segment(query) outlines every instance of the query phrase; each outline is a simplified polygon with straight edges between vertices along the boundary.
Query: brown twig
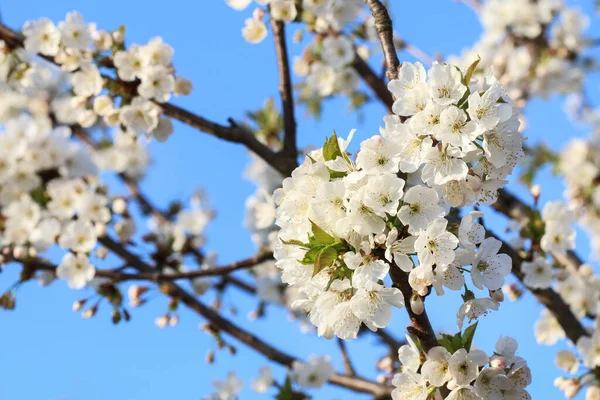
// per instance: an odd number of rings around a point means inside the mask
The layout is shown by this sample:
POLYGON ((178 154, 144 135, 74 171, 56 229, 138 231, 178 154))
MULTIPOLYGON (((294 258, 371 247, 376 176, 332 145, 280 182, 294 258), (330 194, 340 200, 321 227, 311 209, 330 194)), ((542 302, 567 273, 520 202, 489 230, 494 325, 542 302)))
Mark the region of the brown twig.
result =
MULTIPOLYGON (((585 329, 577 318, 573 313, 569 305, 565 303, 561 296, 551 288, 541 289, 528 288, 538 301, 546 307, 553 315, 557 320, 565 332, 566 336, 575 344, 580 337, 588 335, 585 329)), ((523 283, 524 276, 520 266, 525 260, 510 246, 493 233, 488 230, 488 236, 502 241, 502 245, 499 252, 507 254, 512 259, 512 273, 523 283)))
POLYGON ((337 338, 337 342, 342 356, 344 368, 346 375, 351 376, 356 376, 356 372, 349 357, 348 351, 344 340, 337 338))
POLYGON ((281 98, 284 124, 283 154, 287 157, 291 157, 295 162, 297 155, 297 126, 295 118, 295 113, 293 93, 286 40, 285 35, 285 23, 271 18, 271 24, 274 36, 279 78, 279 90, 281 98))
MULTIPOLYGON (((173 282, 165 282, 160 285, 163 293, 178 299, 191 309, 209 321, 213 327, 228 334, 262 354, 273 361, 289 367, 296 359, 290 355, 283 352, 250 333, 244 330, 204 304, 185 290, 173 282)), ((390 388, 360 377, 352 377, 335 373, 328 381, 332 384, 359 392, 373 394, 379 396, 391 393, 390 388)), ((142 272, 153 272, 154 268, 147 264, 109 237, 105 237, 100 240, 104 246, 108 248, 130 265, 142 272)))
POLYGON ((378 99, 385 105, 387 109, 391 112, 394 100, 391 93, 387 88, 386 84, 379 78, 368 64, 357 54, 352 64, 352 66, 355 70, 373 91, 378 99))
POLYGON ((387 68, 386 75, 389 80, 397 79, 398 75, 398 69, 400 65, 394 43, 392 21, 386 8, 379 0, 366 0, 367 3, 375 21, 375 28, 381 43, 387 68))

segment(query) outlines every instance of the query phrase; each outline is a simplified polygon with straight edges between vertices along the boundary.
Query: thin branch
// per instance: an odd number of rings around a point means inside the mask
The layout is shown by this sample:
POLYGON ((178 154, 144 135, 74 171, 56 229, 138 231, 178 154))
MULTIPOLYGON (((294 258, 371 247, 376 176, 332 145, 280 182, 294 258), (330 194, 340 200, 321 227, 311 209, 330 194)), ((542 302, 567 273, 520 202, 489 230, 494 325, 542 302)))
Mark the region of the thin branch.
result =
MULTIPOLYGON (((201 277, 218 276, 227 275, 233 272, 244 269, 252 268, 263 262, 273 258, 273 252, 260 252, 251 257, 225 265, 207 269, 188 271, 169 274, 157 272, 142 272, 135 274, 128 274, 124 273, 115 275, 114 279, 119 281, 134 280, 146 280, 155 282, 172 281, 182 279, 191 279, 201 277)), ((103 272, 102 270, 97 272, 103 272)))
POLYGON ((394 100, 391 93, 384 82, 379 78, 365 60, 364 60, 356 53, 352 66, 354 69, 374 92, 376 96, 387 108, 391 113, 394 100))
MULTIPOLYGON (((528 288, 538 301, 546 307, 553 315, 557 320, 565 332, 566 336, 575 344, 580 337, 588 335, 585 329, 577 318, 573 313, 569 305, 565 303, 561 296, 551 288, 541 289, 528 288)), ((524 274, 521 269, 521 265, 525 260, 514 249, 493 233, 488 230, 488 236, 502 241, 502 245, 499 252, 507 254, 512 259, 512 272, 522 283, 524 278, 524 274)))
MULTIPOLYGON (((290 355, 276 348, 238 326, 207 306, 176 284, 171 282, 165 282, 160 285, 163 293, 178 299, 191 309, 209 321, 213 327, 230 335, 269 358, 273 361, 289 367, 296 359, 290 355)), ((378 396, 391 393, 391 388, 379 384, 360 377, 351 377, 335 373, 329 380, 331 384, 347 388, 358 392, 374 394, 378 396)), ((154 269, 109 237, 100 238, 103 245, 111 250, 130 265, 142 272, 153 272, 154 269)))
MULTIPOLYGON (((178 299, 189 308, 210 322, 211 326, 218 331, 225 332, 275 362, 288 367, 292 365, 296 358, 276 348, 236 325, 200 301, 194 296, 173 282, 165 281, 160 284, 162 292, 170 297, 178 299)), ((385 396, 391 393, 391 388, 360 377, 335 374, 328 380, 331 384, 359 392, 372 394, 376 396, 385 396)), ((120 243, 106 236, 99 239, 102 244, 118 256, 130 266, 136 269, 142 274, 151 275, 156 270, 127 249, 120 243)), ((36 269, 45 270, 55 270, 56 266, 44 261, 25 263, 23 267, 28 269, 28 276, 31 276, 31 272, 36 269)), ((111 275, 120 273, 116 270, 97 270, 97 276, 102 276, 104 272, 109 271, 111 275)))
POLYGON ((386 8, 379 0, 366 0, 367 3, 375 21, 375 26, 379 39, 381 43, 387 68, 386 77, 390 80, 397 79, 398 75, 398 69, 400 65, 394 43, 392 21, 386 8))
POLYGON ((351 376, 356 376, 356 372, 349 357, 348 351, 344 340, 337 338, 337 342, 342 356, 344 368, 346 375, 351 376))
POLYGON ((279 77, 279 90, 281 98, 284 123, 284 129, 283 152, 286 156, 296 160, 297 154, 297 126, 295 116, 293 93, 286 40, 285 35, 285 23, 271 18, 271 24, 274 36, 279 77))

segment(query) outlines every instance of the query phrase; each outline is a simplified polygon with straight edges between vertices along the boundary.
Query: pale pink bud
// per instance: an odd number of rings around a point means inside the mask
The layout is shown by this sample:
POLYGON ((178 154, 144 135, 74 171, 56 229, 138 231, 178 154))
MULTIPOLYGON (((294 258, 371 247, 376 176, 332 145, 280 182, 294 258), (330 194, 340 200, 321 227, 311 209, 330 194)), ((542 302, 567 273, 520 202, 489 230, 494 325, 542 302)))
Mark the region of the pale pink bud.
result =
POLYGON ((33 247, 30 247, 28 250, 28 256, 31 257, 36 257, 38 255, 38 251, 33 247))
POLYGON ((459 387, 458 386, 455 380, 450 380, 452 381, 448 382, 447 387, 450 391, 454 390, 459 387))
POLYGON ((102 237, 106 236, 106 226, 105 224, 96 222, 95 226, 94 226, 96 234, 98 237, 102 237))
POLYGON ((173 327, 174 327, 178 324, 179 320, 179 319, 178 315, 174 314, 169 320, 169 325, 173 327))
POLYGON ((505 369, 507 366, 507 360, 503 357, 496 355, 495 355, 490 358, 490 366, 494 368, 505 369))
POLYGON ((532 197, 533 195, 534 201, 537 201, 539 198, 541 194, 541 189, 540 185, 536 185, 538 184, 534 185, 533 185, 530 190, 532 197))
POLYGON ((128 292, 128 296, 130 300, 137 299, 145 293, 148 289, 147 287, 141 286, 136 284, 129 286, 128 292))
POLYGON ((258 21, 262 21, 265 15, 265 13, 264 9, 260 8, 255 8, 252 15, 254 19, 258 21))
POLYGON ((170 318, 168 314, 165 314, 165 315, 158 317, 155 319, 155 323, 158 327, 163 328, 164 328, 168 325, 169 321, 170 318))
POLYGON ((107 248, 102 246, 98 246, 94 251, 94 253, 96 257, 101 259, 105 259, 109 252, 107 248))
POLYGON ((505 297, 503 291, 500 289, 496 289, 498 290, 489 290, 490 297, 495 300, 499 302, 503 302, 505 297))
POLYGON ((424 309, 424 304, 422 298, 418 294, 414 293, 412 294, 410 301, 410 305, 411 309, 416 315, 420 315, 423 313, 424 309))
POLYGON ((85 304, 87 300, 88 299, 82 299, 74 302, 72 307, 73 311, 77 312, 80 311, 85 304))
POLYGON ((387 237, 386 234, 382 233, 377 235, 376 235, 374 239, 375 243, 376 243, 380 245, 385 244, 386 242, 387 237))
POLYGON ((83 312, 82 317, 87 319, 93 317, 97 313, 98 307, 97 305, 94 306, 88 309, 83 312))
POLYGON ((504 292, 508 297, 511 301, 515 301, 519 299, 522 296, 523 292, 519 285, 516 283, 511 283, 511 284, 504 286, 503 290, 504 292))
POLYGON ((393 362, 391 358, 392 357, 387 356, 383 358, 377 363, 377 369, 391 373, 392 371, 393 373, 393 362))
POLYGON ((26 248, 23 246, 18 246, 13 249, 13 257, 16 259, 22 259, 26 257, 27 253, 28 253, 26 248))
POLYGON ((113 200, 112 205, 112 209, 115 214, 122 215, 127 212, 127 204, 126 200, 121 197, 118 197, 113 200))

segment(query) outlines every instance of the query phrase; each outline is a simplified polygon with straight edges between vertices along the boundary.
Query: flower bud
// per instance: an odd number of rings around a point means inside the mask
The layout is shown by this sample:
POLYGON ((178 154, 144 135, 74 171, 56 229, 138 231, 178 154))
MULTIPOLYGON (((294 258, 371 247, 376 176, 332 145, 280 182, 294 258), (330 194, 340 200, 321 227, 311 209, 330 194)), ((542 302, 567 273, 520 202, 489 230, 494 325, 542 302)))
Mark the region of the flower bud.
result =
POLYGON ((507 360, 503 357, 496 355, 495 355, 490 358, 490 365, 492 368, 505 369, 507 366, 507 360))
POLYGON ((27 249, 23 246, 16 246, 13 250, 13 257, 18 260, 26 257, 28 253, 27 249))
POLYGON ((417 293, 413 293, 410 300, 410 305, 411 309, 416 315, 420 315, 423 313, 424 309, 424 304, 422 298, 417 293))
POLYGON ((108 250, 106 247, 100 246, 94 250, 94 252, 95 256, 100 259, 105 259, 108 254, 108 250))
POLYGON ((85 304, 87 300, 88 299, 80 299, 82 300, 75 301, 73 304, 72 308, 74 312, 76 312, 80 311, 85 304))
POLYGON ((447 387, 450 391, 454 390, 459 387, 454 379, 450 381, 449 381, 447 385, 447 387))
POLYGON ((213 363, 215 358, 213 350, 209 350, 206 355, 205 360, 207 363, 211 364, 213 363))
POLYGON ((260 21, 264 19, 265 13, 264 9, 260 8, 255 8, 252 15, 254 20, 260 21))
POLYGON ((506 285, 503 287, 503 291, 508 297, 511 301, 515 301, 519 299, 523 294, 522 290, 518 284, 513 282, 512 284, 506 285))
POLYGON ((374 239, 375 243, 382 245, 386 243, 387 236, 385 233, 381 233, 381 234, 376 235, 374 239))
POLYGON ((534 199, 534 203, 537 203, 541 194, 541 189, 540 185, 536 185, 533 185, 530 190, 531 194, 532 195, 534 199))
POLYGON ((113 200, 112 205, 112 210, 115 214, 122 215, 126 213, 127 211, 127 203, 125 199, 121 197, 118 197, 113 200))
POLYGON ((556 366, 568 373, 576 373, 579 367, 579 361, 574 353, 568 350, 561 350, 556 354, 555 362, 556 366))
POLYGON ((148 291, 148 288, 140 285, 134 284, 129 287, 128 292, 128 296, 130 300, 139 299, 144 293, 148 291))
POLYGON ((158 317, 155 320, 155 324, 160 328, 164 328, 168 325, 169 321, 170 318, 168 314, 165 314, 165 315, 158 317))
POLYGON ((106 236, 106 225, 102 223, 96 222, 94 226, 94 227, 97 237, 102 237, 106 236))
POLYGON ((93 317, 97 313, 98 307, 97 305, 94 306, 88 309, 83 312, 82 317, 87 319, 93 317))
POLYGON ((503 302, 505 297, 503 291, 500 289, 496 289, 498 290, 489 290, 489 294, 491 298, 499 302, 503 302))
POLYGON ((177 314, 176 314, 169 318, 169 325, 172 327, 178 326, 177 325, 179 321, 179 318, 177 314))

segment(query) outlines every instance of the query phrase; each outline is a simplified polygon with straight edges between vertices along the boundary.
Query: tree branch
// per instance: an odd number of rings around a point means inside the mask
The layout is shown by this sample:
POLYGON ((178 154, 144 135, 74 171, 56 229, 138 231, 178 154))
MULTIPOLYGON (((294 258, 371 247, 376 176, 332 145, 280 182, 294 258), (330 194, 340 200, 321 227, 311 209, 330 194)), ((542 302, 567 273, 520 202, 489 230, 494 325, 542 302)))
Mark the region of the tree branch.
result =
POLYGON ((271 18, 271 24, 275 40, 275 44, 279 77, 279 90, 281 98, 284 123, 283 155, 291 158, 295 161, 297 157, 297 126, 295 116, 293 93, 285 33, 285 23, 271 18))
MULTIPOLYGON (((208 320, 213 327, 228 334, 264 355, 271 360, 278 363, 289 367, 296 359, 290 355, 279 350, 231 322, 207 306, 176 284, 171 282, 163 282, 160 289, 166 294, 183 302, 189 308, 208 320)), ((379 384, 360 377, 351 377, 335 373, 328 381, 332 384, 359 392, 373 394, 379 396, 391 393, 391 388, 379 384)), ((118 256, 141 272, 153 272, 154 269, 109 237, 105 237, 100 240, 106 247, 115 252, 118 256)))
POLYGON ((388 111, 392 112, 392 106, 394 101, 391 93, 384 82, 378 77, 365 60, 364 60, 356 53, 352 66, 355 70, 373 91, 378 99, 387 107, 388 111))
POLYGON ((366 0, 367 3, 375 21, 375 26, 379 39, 381 43, 387 68, 386 75, 389 80, 397 79, 398 75, 398 69, 400 65, 394 43, 392 21, 386 8, 379 0, 366 0))
MULTIPOLYGON (((548 309, 558 321, 565 332, 566 336, 575 344, 580 337, 588 334, 580 322, 572 312, 568 304, 566 304, 560 295, 551 288, 543 289, 536 289, 527 287, 538 301, 548 309)), ((520 266, 525 260, 514 249, 493 233, 488 230, 488 236, 502 241, 502 245, 499 252, 507 254, 512 259, 512 273, 523 283, 524 276, 520 266)))
POLYGON ((349 356, 346 345, 344 340, 337 338, 337 341, 343 361, 345 373, 349 376, 356 376, 356 372, 349 357, 349 356))

